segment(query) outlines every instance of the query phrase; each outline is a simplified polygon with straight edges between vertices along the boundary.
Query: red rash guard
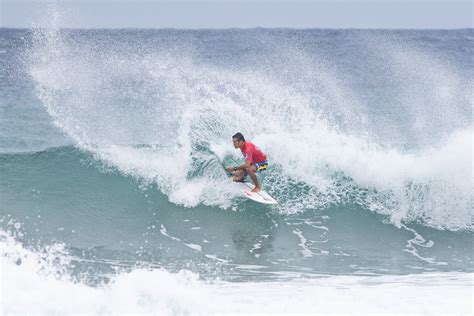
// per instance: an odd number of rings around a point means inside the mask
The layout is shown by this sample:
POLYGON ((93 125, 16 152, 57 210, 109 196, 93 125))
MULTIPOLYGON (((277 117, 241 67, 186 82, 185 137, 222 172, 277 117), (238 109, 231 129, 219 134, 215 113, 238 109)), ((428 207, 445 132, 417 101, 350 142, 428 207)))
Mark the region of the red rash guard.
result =
POLYGON ((259 163, 267 160, 267 158, 265 154, 263 154, 261 150, 256 146, 252 143, 248 141, 246 141, 244 145, 241 149, 242 154, 245 156, 245 160, 253 164, 255 163, 259 163))

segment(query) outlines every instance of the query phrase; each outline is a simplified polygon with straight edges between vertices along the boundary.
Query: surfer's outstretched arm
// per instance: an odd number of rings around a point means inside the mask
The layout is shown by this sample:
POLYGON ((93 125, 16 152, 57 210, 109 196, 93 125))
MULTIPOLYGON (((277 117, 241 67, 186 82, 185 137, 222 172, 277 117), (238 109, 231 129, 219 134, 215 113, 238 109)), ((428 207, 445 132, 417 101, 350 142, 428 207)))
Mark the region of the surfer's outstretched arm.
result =
POLYGON ((241 165, 237 166, 229 166, 225 169, 229 172, 243 170, 249 169, 247 168, 252 167, 252 164, 250 162, 246 161, 241 165))

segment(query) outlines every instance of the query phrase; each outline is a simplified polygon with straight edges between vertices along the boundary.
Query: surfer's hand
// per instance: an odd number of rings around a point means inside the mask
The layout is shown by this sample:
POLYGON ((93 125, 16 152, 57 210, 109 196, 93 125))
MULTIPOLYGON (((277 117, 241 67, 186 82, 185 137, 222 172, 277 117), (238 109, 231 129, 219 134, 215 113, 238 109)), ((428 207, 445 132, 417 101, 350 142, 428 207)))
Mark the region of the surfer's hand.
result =
POLYGON ((234 171, 234 167, 230 166, 229 166, 225 169, 229 172, 230 172, 234 171))

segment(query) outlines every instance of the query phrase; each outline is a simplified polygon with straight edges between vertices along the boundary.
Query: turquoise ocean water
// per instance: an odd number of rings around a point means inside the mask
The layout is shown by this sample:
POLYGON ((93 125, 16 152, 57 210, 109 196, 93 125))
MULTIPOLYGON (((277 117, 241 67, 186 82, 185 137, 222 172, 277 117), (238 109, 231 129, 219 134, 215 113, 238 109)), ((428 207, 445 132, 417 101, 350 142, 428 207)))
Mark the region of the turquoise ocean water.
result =
POLYGON ((328 30, 254 29, 246 30, 67 30, 54 28, 42 30, 0 29, 0 243, 2 247, 2 312, 6 314, 26 313, 149 313, 162 314, 248 312, 433 312, 472 313, 473 234, 472 107, 474 33, 472 29, 444 31, 328 30), (230 138, 238 130, 269 155, 270 168, 260 175, 264 187, 280 204, 266 207, 243 198, 228 179, 220 162, 227 158, 241 159, 230 138))

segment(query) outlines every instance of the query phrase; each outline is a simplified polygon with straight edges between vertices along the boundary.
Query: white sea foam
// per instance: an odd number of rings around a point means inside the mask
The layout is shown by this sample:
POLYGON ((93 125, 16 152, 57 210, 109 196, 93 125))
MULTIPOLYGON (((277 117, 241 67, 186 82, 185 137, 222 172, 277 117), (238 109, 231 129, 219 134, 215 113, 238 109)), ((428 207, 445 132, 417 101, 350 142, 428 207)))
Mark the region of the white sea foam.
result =
POLYGON ((173 273, 160 269, 136 269, 111 276, 111 281, 106 284, 90 286, 74 279, 66 272, 70 259, 59 244, 39 253, 32 252, 24 248, 18 243, 2 234, 1 246, 2 256, 0 306, 4 315, 31 314, 49 315, 54 314, 97 314, 138 313, 168 315, 187 314, 202 315, 236 313, 361 313, 441 313, 470 314, 472 310, 472 297, 473 275, 468 273, 434 273, 400 276, 323 276, 305 279, 289 278, 284 281, 266 282, 230 282, 201 280, 197 274, 187 271, 173 273))

